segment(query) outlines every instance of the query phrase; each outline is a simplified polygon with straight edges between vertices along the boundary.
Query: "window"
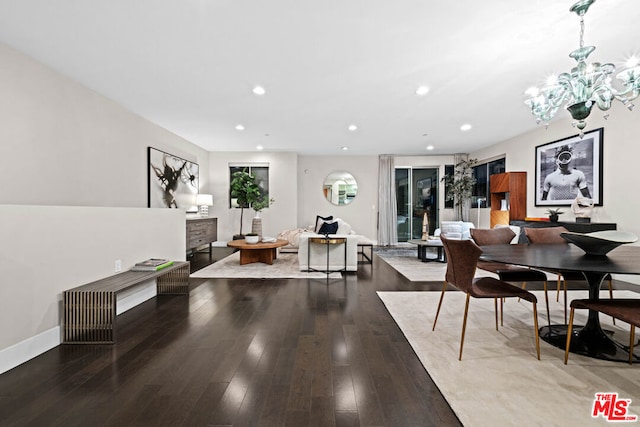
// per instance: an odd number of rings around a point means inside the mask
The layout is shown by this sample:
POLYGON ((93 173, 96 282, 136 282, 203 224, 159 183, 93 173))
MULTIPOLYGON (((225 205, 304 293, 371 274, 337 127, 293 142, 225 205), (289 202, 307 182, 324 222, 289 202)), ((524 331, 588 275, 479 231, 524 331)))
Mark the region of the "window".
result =
MULTIPOLYGON (((453 165, 445 165, 444 170, 444 171, 445 176, 451 176, 453 175, 455 170, 455 166, 453 165)), ((454 200, 446 200, 446 198, 445 197, 444 207, 447 208, 453 209, 454 207, 454 200)), ((445 184, 444 195, 448 194, 449 190, 449 186, 445 184)))
POLYGON ((494 174, 503 173, 506 171, 505 164, 505 158, 503 157, 491 161, 476 165, 473 169, 472 175, 476 180, 472 196, 472 207, 477 207, 479 197, 481 200, 480 207, 483 208, 490 207, 490 196, 489 192, 490 176, 494 174))
MULTIPOLYGON (((257 163, 255 164, 229 164, 229 183, 231 183, 234 173, 238 171, 245 171, 255 176, 256 182, 260 188, 261 194, 266 197, 266 200, 269 200, 269 163, 257 163)), ((229 208, 237 207, 231 197, 231 188, 229 188, 229 208)))

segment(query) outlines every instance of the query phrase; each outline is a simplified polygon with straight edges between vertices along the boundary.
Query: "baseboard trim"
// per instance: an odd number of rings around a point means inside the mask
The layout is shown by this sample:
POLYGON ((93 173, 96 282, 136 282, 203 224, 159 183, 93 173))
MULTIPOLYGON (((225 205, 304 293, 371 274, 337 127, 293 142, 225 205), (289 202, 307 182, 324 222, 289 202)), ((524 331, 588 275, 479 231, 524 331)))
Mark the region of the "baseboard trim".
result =
POLYGON ((4 373, 57 346, 61 344, 61 328, 57 326, 4 349, 0 350, 0 374, 4 373))

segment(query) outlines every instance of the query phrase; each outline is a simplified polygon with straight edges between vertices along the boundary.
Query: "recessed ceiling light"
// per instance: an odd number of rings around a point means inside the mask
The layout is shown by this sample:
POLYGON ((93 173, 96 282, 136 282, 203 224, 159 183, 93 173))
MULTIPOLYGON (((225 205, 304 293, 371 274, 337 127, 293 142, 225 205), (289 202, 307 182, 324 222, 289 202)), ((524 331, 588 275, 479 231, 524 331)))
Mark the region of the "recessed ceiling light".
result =
POLYGON ((346 146, 342 146, 344 147, 341 147, 342 152, 343 151, 347 151, 349 148, 346 146))
POLYGON ((415 93, 419 96, 423 96, 429 93, 430 88, 426 86, 421 86, 419 87, 418 87, 415 93))
POLYGON ((255 149, 259 150, 263 150, 265 148, 261 145, 259 145, 255 147, 257 148, 255 149))
POLYGON ((241 131, 245 130, 245 127, 241 124, 239 124, 235 126, 235 129, 239 131, 241 131))
POLYGON ((462 124, 464 125, 460 126, 460 130, 464 132, 468 131, 472 129, 472 125, 470 124, 462 124))
POLYGON ((434 146, 432 145, 430 145, 426 147, 427 148, 425 149, 430 151, 434 149, 434 146))
POLYGON ((354 124, 352 124, 348 126, 348 130, 352 132, 354 132, 359 128, 354 124))
POLYGON ((253 91, 254 94, 260 96, 264 95, 266 92, 266 90, 261 86, 255 86, 252 91, 253 91))

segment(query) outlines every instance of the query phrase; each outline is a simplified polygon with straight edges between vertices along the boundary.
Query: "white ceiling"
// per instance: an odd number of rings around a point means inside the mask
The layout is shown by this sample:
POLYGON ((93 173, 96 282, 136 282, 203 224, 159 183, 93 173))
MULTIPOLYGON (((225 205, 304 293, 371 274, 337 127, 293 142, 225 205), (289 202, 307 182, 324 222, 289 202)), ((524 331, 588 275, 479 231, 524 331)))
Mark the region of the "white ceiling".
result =
MULTIPOLYGON (((568 10, 573 0, 469 0, 447 1, 425 0, 81 0, 0 0, 0 41, 31 56, 144 117, 210 151, 253 151, 258 144, 268 151, 293 151, 308 154, 445 154, 473 151, 535 128, 535 120, 523 103, 523 91, 553 72, 568 71, 573 64, 567 53, 578 47, 579 19, 568 10), (432 89, 424 98, 414 94, 419 85, 427 85, 432 89), (267 94, 259 98, 250 91, 256 84, 265 87, 267 94), (473 125, 472 131, 462 133, 459 128, 465 122, 473 125), (359 127, 354 133, 346 129, 352 123, 359 127), (243 132, 235 130, 237 123, 246 126, 243 132)), ((597 46, 592 60, 621 64, 631 53, 640 53, 640 0, 598 0, 586 16, 585 43, 597 46)))

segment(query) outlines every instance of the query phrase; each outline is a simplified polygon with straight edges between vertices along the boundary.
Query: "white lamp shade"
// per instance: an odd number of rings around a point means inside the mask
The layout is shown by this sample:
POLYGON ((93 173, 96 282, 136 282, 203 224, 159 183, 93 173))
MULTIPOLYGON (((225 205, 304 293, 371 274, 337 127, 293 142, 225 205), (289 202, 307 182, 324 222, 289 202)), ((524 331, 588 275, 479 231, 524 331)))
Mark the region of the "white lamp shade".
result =
POLYGON ((205 194, 199 193, 201 194, 197 194, 196 203, 196 205, 201 206, 212 206, 213 204, 213 198, 211 194, 205 194))

